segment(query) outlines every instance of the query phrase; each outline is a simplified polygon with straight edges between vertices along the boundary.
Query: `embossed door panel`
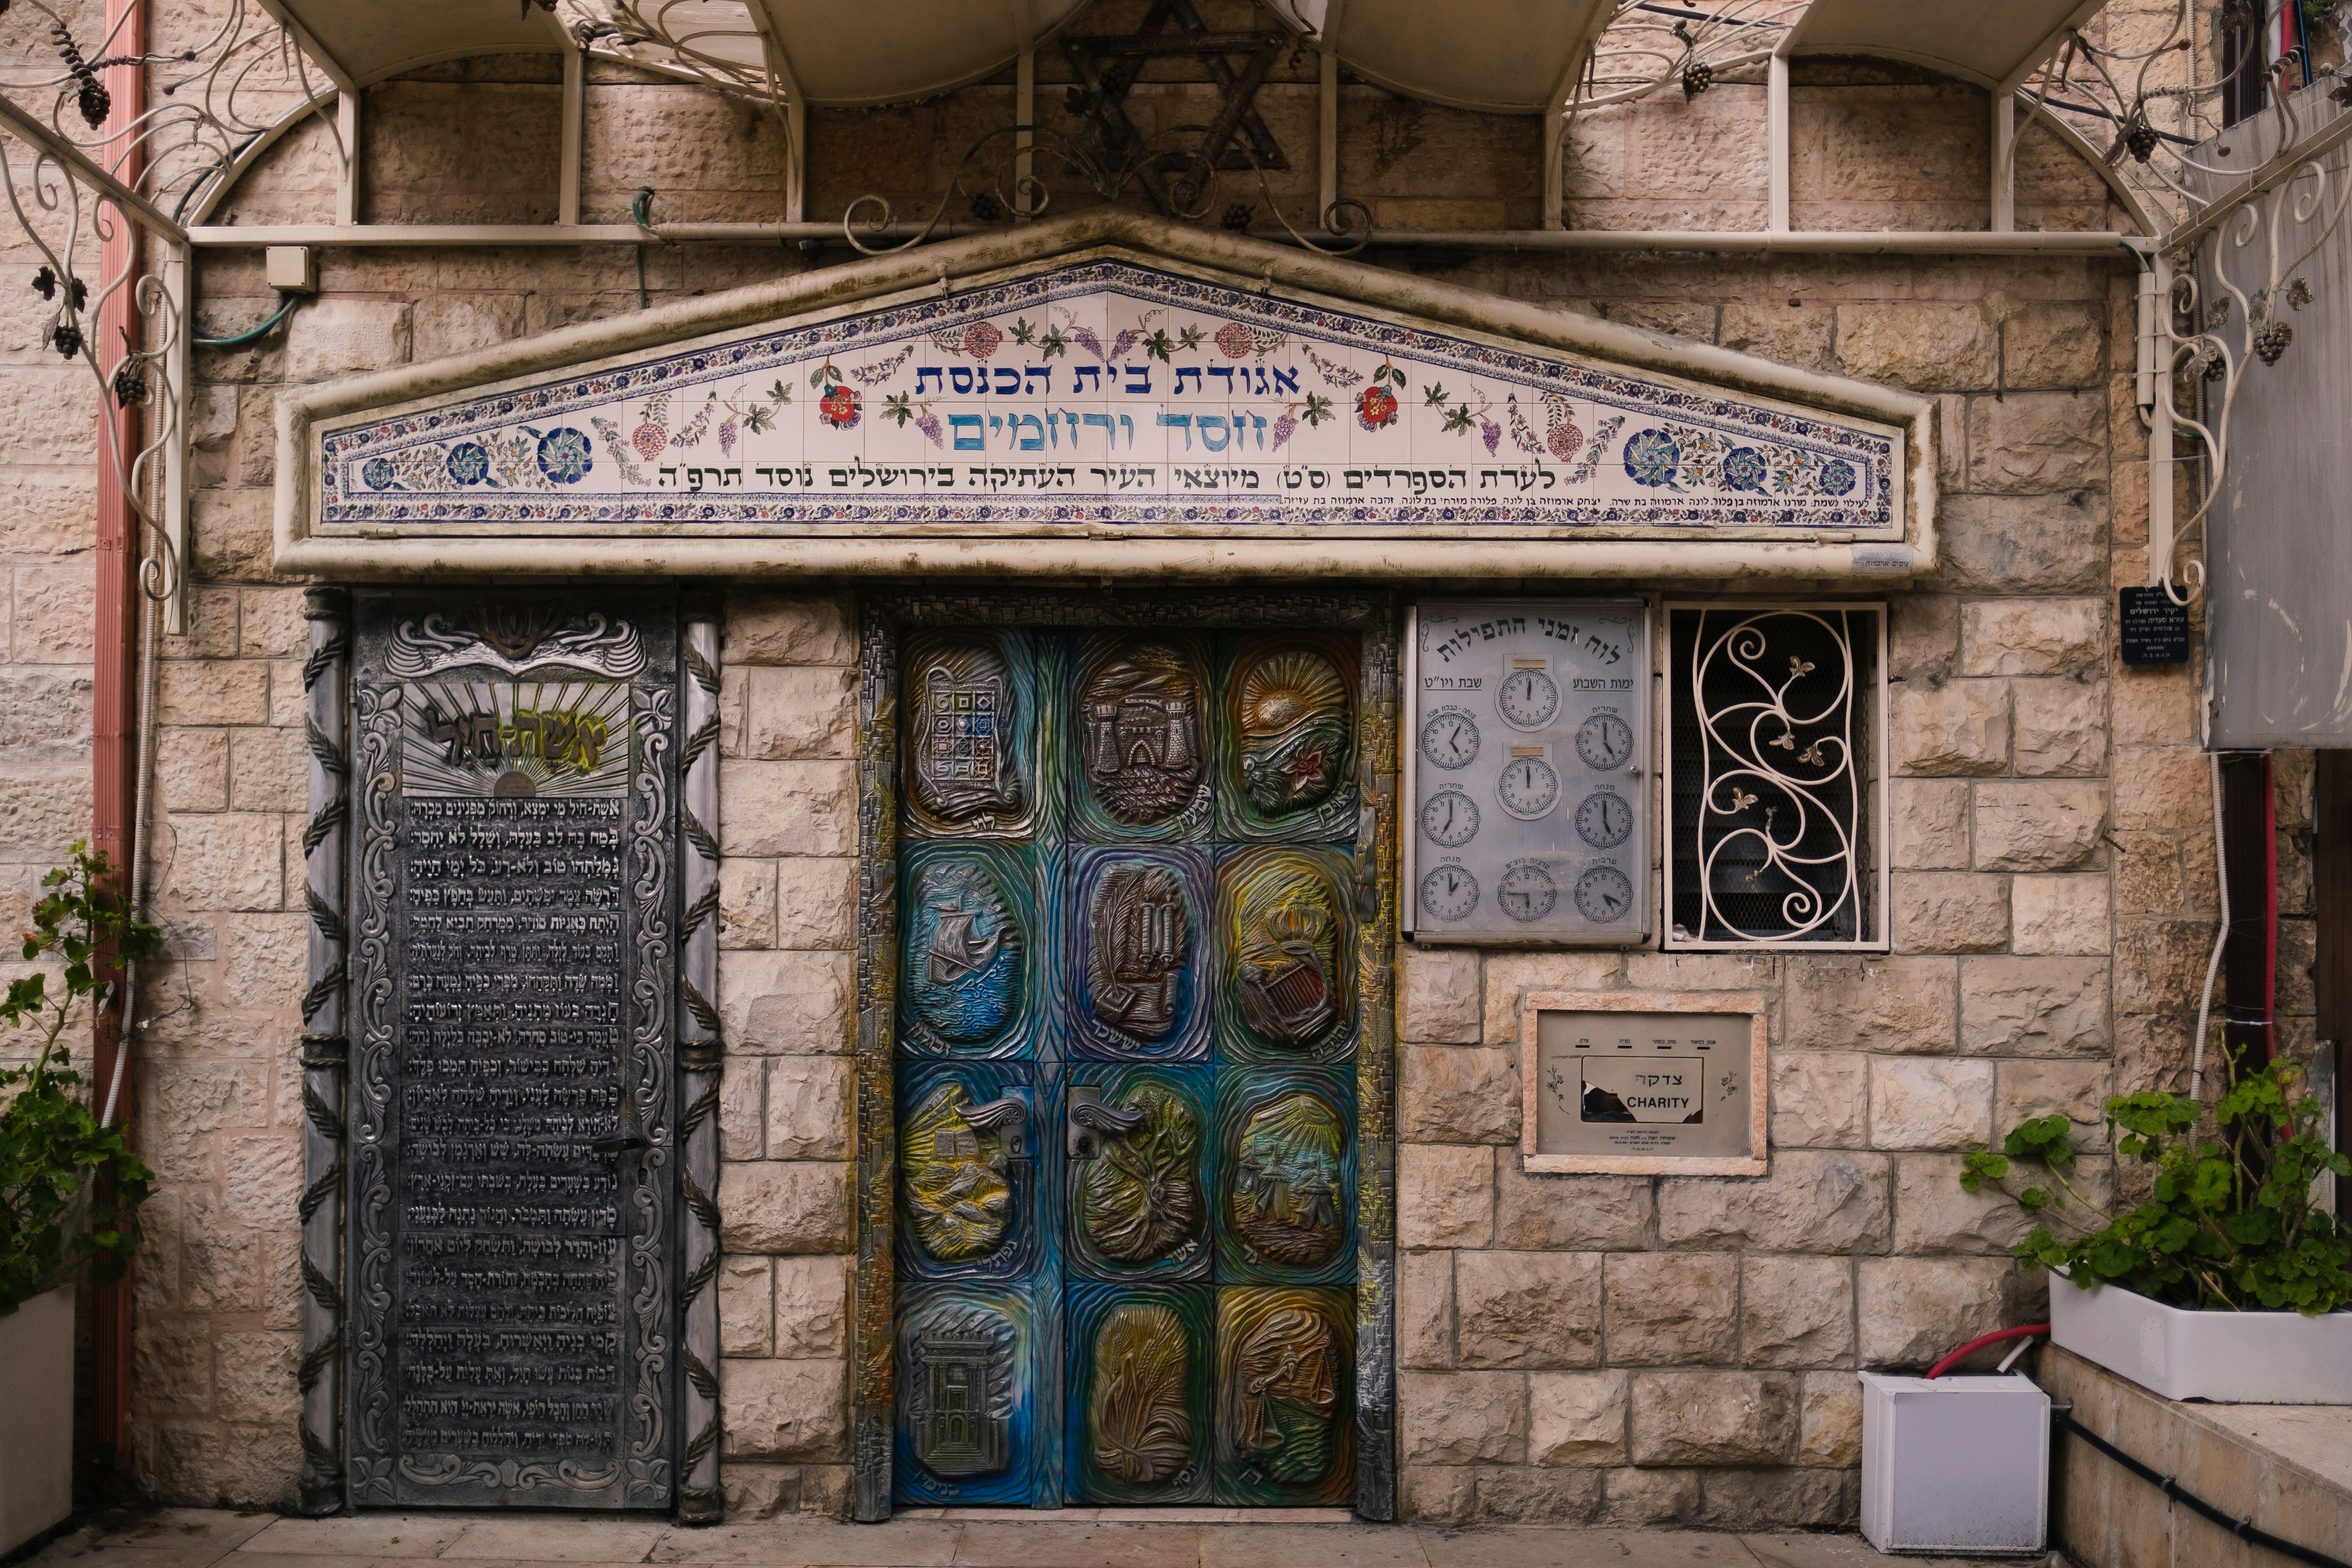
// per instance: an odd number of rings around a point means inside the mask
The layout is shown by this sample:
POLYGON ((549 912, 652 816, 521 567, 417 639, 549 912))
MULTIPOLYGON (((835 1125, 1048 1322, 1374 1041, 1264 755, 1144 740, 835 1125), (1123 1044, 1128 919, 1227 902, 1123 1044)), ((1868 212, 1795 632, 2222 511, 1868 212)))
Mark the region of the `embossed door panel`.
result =
POLYGON ((347 1420, 351 1501, 360 1505, 667 1509, 677 1490, 676 1019, 678 651, 675 611, 667 600, 603 598, 591 605, 530 598, 474 602, 361 594, 355 668, 353 926, 347 1420))
POLYGON ((1353 1500, 1360 1001, 1358 641, 1332 633, 944 629, 912 633, 900 647, 902 792, 908 838, 898 858, 896 1495, 902 1503, 1282 1504, 1353 1500))

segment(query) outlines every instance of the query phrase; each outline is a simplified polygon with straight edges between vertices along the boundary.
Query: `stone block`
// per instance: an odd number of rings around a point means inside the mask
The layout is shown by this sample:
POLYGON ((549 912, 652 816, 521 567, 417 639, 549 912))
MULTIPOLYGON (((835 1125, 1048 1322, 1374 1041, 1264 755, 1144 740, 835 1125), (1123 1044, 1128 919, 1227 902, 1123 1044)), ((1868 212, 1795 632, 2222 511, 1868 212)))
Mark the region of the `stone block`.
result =
POLYGON ((1997 371, 1995 333, 1981 310, 1973 305, 1901 301, 1845 304, 1837 310, 1837 353, 1846 374, 1870 382, 1889 383, 1917 391, 1965 391, 1992 386, 1997 371))
POLYGON ((238 593, 237 655, 247 658, 280 658, 308 657, 308 623, 302 613, 304 593, 300 589, 247 588, 238 593))
POLYGON ((841 1256, 803 1255, 774 1259, 774 1353, 782 1357, 822 1358, 845 1353, 848 1347, 847 1321, 851 1259, 841 1256))
POLYGON ((1889 782, 1893 869, 1965 868, 1970 862, 1970 786, 1963 781, 1895 779, 1889 782))
POLYGON ((1523 1463, 1527 1458, 1528 1417, 1525 1374, 1512 1372, 1404 1372, 1398 1374, 1398 1431, 1406 1464, 1523 1463))
POLYGON ((166 812, 216 812, 226 808, 226 799, 229 731, 168 727, 158 731, 154 763, 154 788, 166 812))
POLYGON ((1783 1012, 1783 1045, 1794 1048, 1933 1052, 1949 1049, 1955 1033, 1954 960, 1933 957, 1872 958, 1841 954, 1835 957, 1790 957, 1783 1012))
POLYGON ((722 1453, 729 1458, 782 1460, 828 1460, 846 1458, 846 1413, 845 1363, 836 1360, 767 1360, 727 1359, 719 1367, 726 1426, 722 1453))
POLYGON ((1894 879, 1894 942, 1897 952, 1921 953, 1999 952, 2009 943, 2011 915, 2007 878, 1968 872, 1914 872, 1894 879))
POLYGON ((2005 1056, 2090 1056, 2103 1053, 2107 1046, 2107 965, 2096 958, 1983 957, 1961 962, 1961 1050, 2005 1056))
POLYGON ((2097 875, 2018 877, 2011 881, 2012 952, 2025 955, 2088 956, 2106 953, 2111 947, 2110 889, 2108 878, 2097 875))
MULTIPOLYGON (((752 949, 774 947, 778 911, 776 894, 778 861, 729 858, 720 862, 718 939, 721 947, 752 949)), ((824 862, 793 862, 797 864, 821 864, 824 862)))
MULTIPOLYGON (((287 1216, 295 1214, 305 1182, 303 1146, 284 1116, 279 1119, 286 1130, 243 1136, 227 1135, 243 1117, 247 1126, 257 1121, 257 1105, 222 1103, 215 1113, 188 1115, 176 1105, 168 1119, 175 1132, 184 1135, 213 1122, 219 1134, 224 1173, 219 1215, 226 1223, 268 1232, 287 1226, 287 1216)), ((238 1068, 207 1082, 206 1088, 227 1088, 225 1079, 244 1078, 246 1069, 238 1068)), ((240 1090, 257 1091, 258 1084, 248 1080, 236 1086, 240 1090)))
POLYGON ((1480 1037, 1481 1003, 1479 953, 1465 949, 1418 949, 1400 943, 1397 951, 1399 1010, 1398 1037, 1402 1041, 1455 1044, 1475 1043, 1480 1037))
POLYGON ((2000 1062, 1995 1098, 1995 1133, 2002 1135, 2026 1119, 2061 1113, 2095 1136, 2104 1121, 2105 1100, 2113 1091, 2111 1069, 2106 1061, 2010 1059, 2000 1062))
POLYGON ((284 380, 292 384, 311 383, 360 374, 408 363, 412 355, 414 324, 412 306, 394 301, 325 295, 310 300, 294 313, 286 328, 284 380))
POLYGON ((2074 869, 2095 862, 2106 816, 2105 786, 2097 783, 1995 781, 1977 785, 1974 804, 1975 868, 1979 870, 2046 871, 2074 869))
POLYGON ((794 666, 779 668, 735 666, 723 671, 720 710, 724 754, 768 761, 851 756, 856 710, 856 672, 851 668, 794 666))
MULTIPOLYGON (((1888 630, 1888 666, 1891 679, 1909 684, 1940 685, 1955 674, 1959 650, 1961 601, 1946 595, 1904 594, 1892 597, 1888 630)), ((1994 673, 1970 670, 1969 674, 1994 673)))
POLYGON ((2106 580, 2106 510, 2103 492, 2085 489, 2056 495, 2018 496, 1945 496, 1940 513, 1945 589, 1960 592, 2004 595, 2086 593, 2102 589, 2106 580))
POLYGON ((1773 1155, 1769 1175, 1759 1178, 1670 1178, 1660 1183, 1658 1227, 1661 1243, 1671 1247, 1833 1253, 1883 1247, 1888 1226, 1888 1168, 1884 1155, 1838 1151, 1780 1151, 1773 1155))
POLYGON ((797 1467, 722 1462, 720 1474, 724 1517, 730 1523, 774 1519, 795 1512, 799 1503, 801 1469, 797 1467))
POLYGON ((855 665, 856 658, 856 637, 854 612, 846 597, 814 597, 779 591, 740 590, 728 595, 721 661, 726 665, 855 665))
POLYGON ((1868 1065, 1871 1058, 1859 1053, 1781 1051, 1771 1057, 1770 1144, 1779 1149, 1861 1148, 1867 1143, 1868 1065))
POLYGON ((1528 1468, 1515 1467, 1481 1468, 1476 1473, 1474 1516, 1481 1526, 1554 1526, 1583 1524, 1592 1517, 1600 1504, 1602 1488, 1602 1471, 1584 1468, 1528 1468))
POLYGON ((725 1356, 764 1357, 772 1355, 774 1317, 772 1259, 763 1256, 728 1256, 723 1258, 717 1279, 720 1353, 725 1356))
POLYGON ((2063 678, 2013 680, 2011 689, 2014 715, 2014 756, 2016 772, 2028 776, 2083 776, 2105 773, 2107 751, 2106 687, 2102 683, 2063 678))
MULTIPOLYGON (((274 814, 215 814, 168 816, 162 837, 167 858, 157 878, 159 900, 167 908, 178 910, 271 910, 279 907, 283 899, 282 819, 274 814)), ((0 830, 7 826, 5 814, 0 814, 0 830)))
POLYGON ((1513 1051, 1493 1047, 1407 1045, 1399 1047, 1402 1073, 1400 1103, 1402 1137, 1422 1143, 1517 1143, 1525 1118, 1513 1051))
POLYGON ((807 1162, 730 1162, 721 1166, 719 1202, 722 1216, 722 1242, 728 1250, 749 1253, 787 1254, 843 1252, 850 1244, 849 1203, 849 1166, 840 1163, 807 1162))
POLYGON ((1906 774, 1940 776, 1999 773, 2008 770, 2011 726, 2007 682, 1999 680, 1956 679, 1937 687, 1906 682, 1893 689, 1890 703, 1891 749, 1896 769, 1906 774))
POLYGON ((1625 954, 1626 971, 1623 984, 1626 988, 1681 991, 1723 991, 1775 995, 1780 987, 1780 965, 1777 952, 1707 952, 1630 951, 1625 954))
POLYGON ((849 856, 857 852, 855 765, 840 761, 757 761, 730 758, 722 761, 720 786, 723 807, 719 836, 723 852, 730 856, 849 856))
POLYGON ((768 1063, 766 1118, 767 1152, 770 1158, 792 1160, 835 1160, 846 1158, 852 1142, 851 1110, 852 1064, 846 1057, 781 1056, 768 1063))
POLYGON ((776 1055, 828 1055, 846 1052, 853 1037, 854 964, 850 954, 841 952, 720 951, 718 1005, 728 1046, 732 1052, 776 1055))
MULTIPOLYGON (((2010 1256, 2011 1248, 2042 1221, 2020 1208, 2011 1194, 1990 1185, 1972 1194, 1961 1187, 1962 1153, 1906 1155, 1896 1162, 1896 1221, 1894 1249, 1900 1254, 2010 1256)), ((2105 1188, 2105 1159, 2082 1163, 2068 1180, 2084 1193, 2105 1188)), ((2014 1192, 2034 1185, 2049 1186, 2048 1174, 2038 1166, 2016 1166, 2007 1185, 2014 1192)), ((2006 1121, 1998 1126, 2002 1133, 2017 1123, 2006 1121)))
POLYGON ((303 730, 266 728, 230 730, 229 806, 232 810, 309 813, 308 772, 310 757, 307 734, 303 730))
POLYGON ((236 658, 237 654, 237 592, 232 588, 190 588, 184 634, 164 634, 161 653, 165 660, 236 658))
POLYGON ((268 665, 269 700, 269 723, 276 727, 301 729, 307 721, 307 697, 302 685, 302 661, 299 660, 274 661, 268 665))
POLYGON ((2029 394, 1972 400, 1969 406, 1969 486, 1979 494, 2037 494, 2104 484, 2107 477, 2106 398, 2104 390, 2094 392, 2029 394))
POLYGON ((1859 1380, 1849 1371, 1809 1372, 1802 1381, 1801 1428, 1797 1458, 1801 1465, 1843 1468, 1859 1467, 1862 1450, 1862 1402, 1859 1380))
POLYGON ((1870 1369, 1924 1368, 1952 1348, 2006 1322, 2018 1266, 2008 1258, 1891 1257, 1860 1258, 1857 1264, 1862 1366, 1870 1369))
POLYGON ((297 1008, 308 984, 308 942, 311 921, 307 914, 248 914, 223 923, 218 938, 218 963, 213 975, 215 994, 226 1006, 259 1011, 297 1008))
POLYGON ((2101 665, 2105 646, 2106 601, 2095 598, 1972 599, 1960 605, 1961 672, 1972 676, 2030 676, 2075 673, 2101 665))
POLYGON ((1402 1468, 1400 1513, 1403 1521, 1427 1525, 1448 1526, 1468 1522, 1475 1510, 1476 1469, 1461 1466, 1432 1466, 1406 1464, 1402 1468))
POLYGON ((1723 307, 1719 335, 1719 346, 1805 369, 1827 372, 1835 370, 1832 348, 1834 312, 1830 309, 1727 303, 1723 307))
POLYGON ((1646 1177, 1528 1174, 1517 1149, 1495 1150, 1496 1193, 1495 1239, 1496 1246, 1518 1249, 1574 1250, 1633 1250, 1645 1247, 1654 1204, 1651 1182, 1646 1177))
POLYGON ((252 661, 230 660, 166 661, 159 668, 158 717, 163 725, 260 725, 268 722, 268 666, 252 661))
POLYGON ((1626 1468, 1610 1469, 1604 1473, 1603 1496, 1596 1522, 1622 1528, 1687 1523, 1696 1513, 1699 1504, 1699 1472, 1690 1469, 1626 1468))
POLYGON ((1740 1259, 1740 1362, 1751 1368, 1792 1369, 1853 1366, 1855 1342, 1851 1262, 1845 1258, 1748 1255, 1740 1259))
POLYGON ((412 346, 415 358, 420 363, 484 350, 522 336, 525 331, 524 298, 519 294, 434 293, 416 301, 413 307, 412 346))
POLYGON ((1399 1366, 1442 1371, 1454 1365, 1453 1251, 1402 1252, 1397 1258, 1398 1297, 1396 1321, 1399 1366))
POLYGON ((1398 1243, 1406 1247, 1482 1247, 1487 1245, 1493 1227, 1494 1186, 1493 1156, 1486 1146, 1407 1143, 1400 1146, 1397 1181, 1398 1243))
POLYGON ((2204 752, 2183 747, 2129 748, 2118 752, 2115 788, 2115 826, 2123 830, 2189 830, 2210 833, 2211 791, 2209 758, 2204 752))
POLYGON ((1622 1465, 1625 1460, 1629 1378, 1623 1371, 1535 1373, 1528 1379, 1529 1437, 1528 1458, 1534 1464, 1550 1466, 1622 1465))
POLYGON ((1993 1063, 1954 1058, 1883 1058, 1873 1062, 1871 1073, 1872 1145, 1880 1149, 1944 1149, 1983 1146, 1990 1138, 1993 1063))
POLYGON ((1792 1457, 1800 1426, 1800 1381, 1792 1374, 1738 1370, 1635 1373, 1631 1384, 1631 1458, 1637 1466, 1746 1466, 1782 1464, 1792 1457))
POLYGON ((208 1412, 213 1403, 214 1348, 206 1319, 160 1315, 140 1318, 134 1323, 133 1374, 142 1400, 163 1411, 208 1412))
POLYGON ((1509 1045, 1518 1040, 1522 999, 1526 993, 1610 989, 1615 985, 1621 967, 1618 954, 1605 952, 1496 952, 1485 961, 1485 1044, 1509 1045))
POLYGON ((1702 1498, 1696 1523, 1714 1530, 1813 1530, 1853 1527, 1858 1512, 1858 1471, 1814 1468, 1792 1469, 1713 1469, 1701 1472, 1702 1498))
POLYGON ((775 946, 789 949, 848 949, 855 946, 858 881, 857 861, 849 858, 787 858, 776 861, 777 924, 775 946))
POLYGON ((2007 388, 2079 388, 2098 385, 2103 379, 2103 337, 2100 308, 2084 301, 2049 301, 2029 305, 2011 312, 2001 325, 2003 383, 2007 388))
POLYGON ((1607 1349, 1609 1363, 1618 1366, 1654 1366, 1727 1363, 1736 1359, 1738 1329, 1736 1307, 1738 1258, 1733 1254, 1619 1253, 1606 1256, 1607 1349))
POLYGON ((722 1160, 759 1160, 766 1153, 765 1061, 758 1057, 742 1057, 730 1063, 721 1078, 718 1118, 722 1160))
POLYGON ((1601 1255, 1598 1253, 1465 1251, 1455 1254, 1456 1363, 1465 1368, 1571 1368, 1597 1366, 1601 1362, 1601 1255))
POLYGON ((2117 746, 2173 746, 2195 741, 2196 686, 2189 674, 2196 666, 2125 666, 2118 663, 2112 667, 2115 742, 2117 746))
POLYGON ((2114 959, 2115 1011, 2119 1014, 2193 1015, 2197 1010, 2214 937, 2214 926, 2210 919, 2178 921, 2140 920, 2123 922, 2116 931, 2114 959))
POLYGON ((93 658, 95 573, 89 565, 21 566, 13 573, 13 593, 7 621, 14 658, 16 663, 88 664, 93 658))
POLYGON ((18 763, 87 767, 91 743, 95 683, 88 668, 22 667, 0 674, 0 752, 18 763))

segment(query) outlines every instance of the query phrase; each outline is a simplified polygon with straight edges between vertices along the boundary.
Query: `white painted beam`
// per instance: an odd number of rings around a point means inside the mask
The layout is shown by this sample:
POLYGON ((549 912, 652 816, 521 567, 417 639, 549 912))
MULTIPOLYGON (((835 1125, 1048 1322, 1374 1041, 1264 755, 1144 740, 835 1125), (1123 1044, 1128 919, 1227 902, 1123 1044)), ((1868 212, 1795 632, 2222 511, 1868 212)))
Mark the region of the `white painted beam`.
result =
POLYGON ((564 55, 562 141, 559 183, 558 223, 576 226, 580 222, 584 155, 585 55, 575 47, 564 55))
POLYGON ((336 224, 346 226, 359 225, 364 196, 363 187, 365 163, 362 143, 362 90, 355 89, 341 91, 337 102, 337 126, 344 154, 344 163, 336 195, 336 224))

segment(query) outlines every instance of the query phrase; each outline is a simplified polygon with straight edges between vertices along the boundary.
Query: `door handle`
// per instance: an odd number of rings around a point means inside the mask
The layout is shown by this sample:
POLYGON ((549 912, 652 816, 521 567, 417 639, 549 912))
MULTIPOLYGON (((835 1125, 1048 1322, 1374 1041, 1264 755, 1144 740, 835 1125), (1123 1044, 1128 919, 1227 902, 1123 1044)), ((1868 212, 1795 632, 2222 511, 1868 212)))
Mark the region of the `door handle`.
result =
POLYGON ((640 1134, 629 1134, 596 1140, 589 1144, 591 1152, 601 1154, 614 1155, 633 1151, 646 1150, 651 1147, 650 1140, 640 1134))
POLYGON ((1103 1101, 1098 1085, 1071 1085, 1066 1108, 1066 1152, 1070 1159, 1089 1160, 1100 1156, 1102 1132, 1122 1133, 1131 1131, 1143 1121, 1144 1111, 1139 1108, 1117 1107, 1103 1101))

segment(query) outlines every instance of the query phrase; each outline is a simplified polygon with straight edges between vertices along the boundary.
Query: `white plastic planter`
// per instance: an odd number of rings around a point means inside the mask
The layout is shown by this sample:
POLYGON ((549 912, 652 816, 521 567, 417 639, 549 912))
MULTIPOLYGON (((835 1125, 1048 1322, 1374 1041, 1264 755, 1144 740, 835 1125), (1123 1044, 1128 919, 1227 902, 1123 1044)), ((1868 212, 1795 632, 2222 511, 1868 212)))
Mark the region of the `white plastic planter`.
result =
POLYGON ((72 1507, 73 1401, 75 1295, 69 1285, 54 1289, 24 1304, 15 1314, 0 1319, 0 1411, 7 1414, 0 1422, 0 1555, 67 1519, 72 1507))
POLYGON ((2064 1279, 2053 1279, 2050 1288, 2052 1342, 2168 1399, 2252 1404, 2352 1405, 2352 1311, 2306 1318, 2292 1311, 2186 1311, 2108 1283, 2080 1290, 2064 1279))
POLYGON ((1911 1552, 2039 1555, 2046 1549, 2050 1397, 2023 1376, 1948 1376, 1934 1379, 1858 1373, 1864 1390, 1861 1525, 1864 1537, 1882 1552, 1911 1552))

